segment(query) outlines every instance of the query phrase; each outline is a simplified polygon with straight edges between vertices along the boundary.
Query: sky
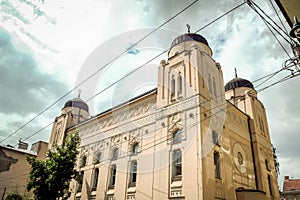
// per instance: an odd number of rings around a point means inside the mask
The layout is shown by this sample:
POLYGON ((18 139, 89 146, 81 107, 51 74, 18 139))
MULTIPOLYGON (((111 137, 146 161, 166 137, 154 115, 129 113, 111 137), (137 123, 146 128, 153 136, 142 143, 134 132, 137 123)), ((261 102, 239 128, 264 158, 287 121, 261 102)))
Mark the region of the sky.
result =
MULTIPOLYGON (((67 100, 77 96, 81 90, 80 97, 85 100, 95 94, 102 93, 88 102, 91 109, 91 114, 94 115, 114 105, 155 87, 157 79, 157 68, 161 59, 167 59, 167 53, 150 62, 147 66, 111 88, 101 93, 104 88, 147 61, 164 50, 169 48, 172 41, 177 35, 187 32, 186 24, 191 25, 191 32, 196 31, 220 15, 244 1, 242 0, 212 1, 199 1, 165 25, 131 50, 116 59, 88 82, 77 88, 63 99, 20 130, 11 134, 73 88, 86 77, 102 67, 113 58, 123 52, 145 35, 166 21, 192 2, 191 0, 154 0, 150 1, 142 0, 100 0, 72 1, 65 0, 59 1, 37 0, 0 0, 0 7, 0 141, 10 135, 1 145, 14 145, 21 139, 30 144, 39 140, 48 141, 52 126, 27 138, 51 122, 60 114, 62 106, 67 100), (127 90, 131 92, 122 95, 118 95, 125 85, 140 85, 127 90)), ((281 69, 284 62, 289 58, 259 16, 246 4, 199 32, 206 38, 213 52, 213 58, 222 65, 225 83, 234 78, 234 68, 237 68, 238 76, 253 81, 263 76, 281 69)), ((300 81, 297 77, 257 93, 258 97, 263 103, 267 111, 268 120, 272 143, 276 147, 280 165, 280 172, 279 183, 282 184, 283 176, 288 175, 295 178, 300 178, 300 173, 297 169, 300 164, 300 138, 297 134, 300 129, 300 106, 297 100, 300 88, 300 81)), ((274 20, 281 25, 276 14, 269 1, 257 0, 255 2, 274 20)), ((277 80, 291 72, 285 70, 256 89, 259 89, 277 80)), ((287 51, 292 56, 288 43, 280 39, 287 51)), ((284 23, 289 32, 287 24, 282 17, 284 23)))

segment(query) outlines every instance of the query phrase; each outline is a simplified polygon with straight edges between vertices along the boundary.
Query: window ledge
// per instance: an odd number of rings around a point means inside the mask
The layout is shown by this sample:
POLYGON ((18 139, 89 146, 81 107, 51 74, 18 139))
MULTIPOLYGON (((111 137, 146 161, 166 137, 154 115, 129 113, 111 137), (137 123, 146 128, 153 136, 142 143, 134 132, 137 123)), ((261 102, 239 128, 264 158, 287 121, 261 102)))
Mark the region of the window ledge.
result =
POLYGON ((135 193, 136 191, 136 187, 130 187, 127 189, 127 193, 135 193))
POLYGON ((170 187, 173 188, 181 188, 182 187, 182 183, 181 178, 180 180, 176 180, 176 181, 173 180, 170 187))
POLYGON ((114 195, 114 189, 109 189, 106 194, 109 195, 114 195))

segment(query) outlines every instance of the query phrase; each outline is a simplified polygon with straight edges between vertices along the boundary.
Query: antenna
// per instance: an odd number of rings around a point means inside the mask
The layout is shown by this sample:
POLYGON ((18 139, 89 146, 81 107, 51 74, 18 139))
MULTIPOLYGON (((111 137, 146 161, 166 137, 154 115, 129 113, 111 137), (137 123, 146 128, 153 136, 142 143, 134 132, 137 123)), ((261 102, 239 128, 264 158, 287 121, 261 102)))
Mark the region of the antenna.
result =
POLYGON ((188 33, 190 33, 190 28, 191 28, 189 24, 186 24, 187 30, 188 28, 188 33))
POLYGON ((78 98, 80 98, 81 90, 80 88, 78 91, 78 98))

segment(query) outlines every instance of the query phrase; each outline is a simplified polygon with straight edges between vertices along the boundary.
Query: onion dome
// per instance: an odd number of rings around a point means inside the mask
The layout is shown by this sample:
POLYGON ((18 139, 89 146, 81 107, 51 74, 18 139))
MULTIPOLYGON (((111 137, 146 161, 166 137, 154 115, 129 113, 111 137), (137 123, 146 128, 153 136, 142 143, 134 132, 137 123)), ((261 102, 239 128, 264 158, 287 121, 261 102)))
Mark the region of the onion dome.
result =
POLYGON ((171 45, 171 48, 179 44, 180 43, 188 41, 196 41, 204 44, 208 46, 209 46, 207 40, 201 35, 194 33, 188 33, 180 35, 174 39, 171 45))
POLYGON ((63 109, 69 107, 74 107, 82 109, 88 112, 89 112, 89 110, 88 106, 82 99, 78 98, 73 98, 75 99, 72 99, 66 102, 63 108, 63 109))
POLYGON ((249 81, 245 79, 237 77, 235 77, 235 78, 228 82, 225 86, 225 90, 226 92, 233 89, 242 87, 246 87, 249 88, 254 89, 254 88, 253 84, 249 81))

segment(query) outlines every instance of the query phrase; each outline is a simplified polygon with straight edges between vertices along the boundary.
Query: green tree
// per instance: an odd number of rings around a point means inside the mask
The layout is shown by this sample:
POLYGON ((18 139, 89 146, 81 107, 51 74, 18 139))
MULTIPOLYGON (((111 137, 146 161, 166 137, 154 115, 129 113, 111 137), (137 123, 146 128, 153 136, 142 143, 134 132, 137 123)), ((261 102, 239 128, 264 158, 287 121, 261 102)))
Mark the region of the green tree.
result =
POLYGON ((80 141, 78 133, 67 136, 63 146, 58 146, 53 150, 47 150, 46 160, 39 160, 34 157, 27 157, 27 161, 31 166, 31 171, 29 177, 29 181, 27 185, 27 190, 29 191, 33 189, 34 196, 36 200, 54 200, 59 198, 66 199, 70 195, 69 188, 70 180, 78 178, 78 173, 75 168, 76 164, 76 160, 78 153, 78 148, 80 141))
POLYGON ((5 200, 23 200, 23 199, 22 195, 21 195, 16 192, 17 193, 10 193, 6 196, 5 200))

